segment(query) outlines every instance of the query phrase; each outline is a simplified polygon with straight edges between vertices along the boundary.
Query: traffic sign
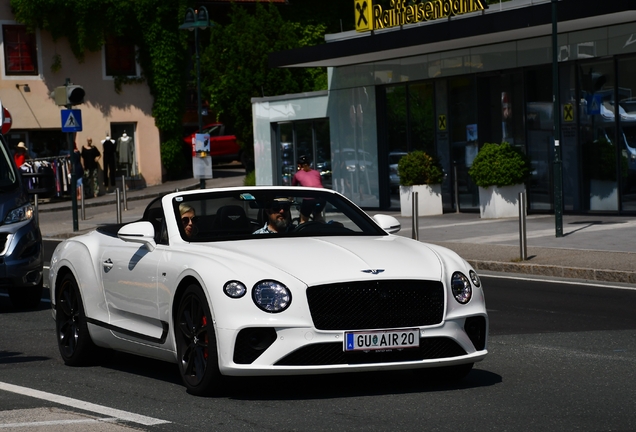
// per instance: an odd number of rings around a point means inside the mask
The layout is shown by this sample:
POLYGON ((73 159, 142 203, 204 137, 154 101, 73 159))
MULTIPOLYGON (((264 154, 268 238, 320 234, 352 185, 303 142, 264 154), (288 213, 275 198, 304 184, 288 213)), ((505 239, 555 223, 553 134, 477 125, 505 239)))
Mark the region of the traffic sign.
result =
POLYGON ((82 125, 81 110, 77 109, 68 109, 66 110, 61 110, 61 124, 62 132, 75 132, 82 131, 82 125))
POLYGON ((9 112, 6 108, 2 107, 2 121, 1 130, 2 134, 7 134, 11 128, 12 124, 12 118, 9 112))

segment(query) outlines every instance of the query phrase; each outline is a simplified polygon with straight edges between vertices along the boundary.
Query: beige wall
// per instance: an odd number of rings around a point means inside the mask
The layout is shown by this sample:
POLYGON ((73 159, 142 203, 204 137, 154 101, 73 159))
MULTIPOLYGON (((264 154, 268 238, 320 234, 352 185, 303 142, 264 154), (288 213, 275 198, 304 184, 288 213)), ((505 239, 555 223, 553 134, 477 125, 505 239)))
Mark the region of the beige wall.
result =
MULTIPOLYGON (((66 39, 53 40, 47 32, 37 31, 39 76, 18 77, 5 75, 3 54, 0 60, 0 101, 10 111, 13 120, 12 131, 61 130, 61 108, 56 105, 50 95, 55 87, 64 85, 66 78, 70 78, 72 83, 83 86, 86 92, 85 103, 73 107, 81 110, 83 130, 77 134, 76 141, 79 147, 86 142, 86 138, 92 137, 95 145, 102 151, 101 143, 112 122, 136 123, 136 130, 126 132, 134 137, 138 170, 148 186, 161 183, 162 173, 161 169, 159 132, 151 115, 152 99, 147 84, 123 85, 121 94, 116 94, 113 80, 105 76, 103 52, 87 53, 83 63, 79 63, 71 52, 66 39), (56 72, 51 71, 54 54, 60 54, 62 61, 62 68, 56 72), (16 84, 28 84, 31 92, 24 92, 23 87, 16 88, 16 84)), ((0 0, 0 24, 15 24, 10 8, 10 0, 0 0)))

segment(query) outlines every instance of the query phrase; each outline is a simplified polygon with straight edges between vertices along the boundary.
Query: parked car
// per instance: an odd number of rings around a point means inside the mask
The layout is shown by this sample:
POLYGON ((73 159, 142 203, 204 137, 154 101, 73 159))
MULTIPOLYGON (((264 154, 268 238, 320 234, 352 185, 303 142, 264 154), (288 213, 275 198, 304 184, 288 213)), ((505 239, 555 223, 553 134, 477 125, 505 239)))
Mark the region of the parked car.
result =
POLYGON ((213 164, 225 163, 234 161, 238 161, 244 164, 243 152, 239 144, 235 135, 226 134, 225 129, 225 125, 221 123, 213 123, 205 125, 201 131, 196 131, 189 135, 183 138, 184 143, 192 147, 192 157, 196 156, 194 147, 196 134, 210 134, 210 154, 213 164))
POLYGON ((199 395, 220 389, 222 376, 291 375, 434 368, 449 380, 463 378, 487 353, 488 316, 480 280, 469 264, 449 249, 390 234, 399 231, 400 223, 392 216, 376 215, 372 218, 345 197, 328 189, 296 187, 238 187, 174 192, 150 202, 141 220, 125 224, 101 227, 90 233, 67 239, 56 248, 51 260, 49 283, 58 344, 62 359, 69 365, 80 365, 93 357, 95 345, 176 363, 188 392, 199 395), (321 217, 299 224, 300 209, 308 204, 320 206, 321 217), (285 220, 276 233, 258 234, 272 216, 285 220))
MULTIPOLYGON (((17 167, 4 135, 0 133, 0 218, 0 285, 7 290, 11 301, 14 306, 20 308, 33 308, 39 305, 43 289, 43 262, 42 239, 38 224, 35 218, 34 209, 28 198, 26 187, 21 174, 17 167)), ((2 122, 4 125, 4 113, 0 103, 0 110, 3 114, 2 122)))

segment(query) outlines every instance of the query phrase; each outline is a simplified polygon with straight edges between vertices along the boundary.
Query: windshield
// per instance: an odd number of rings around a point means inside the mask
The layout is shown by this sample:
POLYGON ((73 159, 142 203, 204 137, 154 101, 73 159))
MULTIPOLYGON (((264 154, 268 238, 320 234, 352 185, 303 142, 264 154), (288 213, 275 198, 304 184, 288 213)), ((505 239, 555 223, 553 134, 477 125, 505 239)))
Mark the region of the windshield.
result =
POLYGON ((343 197, 325 190, 309 190, 301 188, 253 188, 241 190, 203 193, 178 196, 173 199, 174 211, 178 221, 182 238, 187 241, 202 242, 241 239, 271 238, 272 235, 293 237, 300 236, 387 235, 363 211, 343 197))
POLYGON ((18 185, 18 174, 10 153, 9 152, 7 147, 3 140, 0 146, 0 189, 5 190, 15 189, 18 185))

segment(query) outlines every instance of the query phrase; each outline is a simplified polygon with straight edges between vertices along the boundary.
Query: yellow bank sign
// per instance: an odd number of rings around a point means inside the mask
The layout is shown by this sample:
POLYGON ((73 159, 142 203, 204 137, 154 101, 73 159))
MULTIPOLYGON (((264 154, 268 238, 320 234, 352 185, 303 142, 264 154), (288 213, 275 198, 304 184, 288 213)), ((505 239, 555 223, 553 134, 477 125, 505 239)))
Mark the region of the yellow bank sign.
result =
POLYGON ((426 1, 420 0, 414 4, 405 5, 406 0, 390 0, 390 9, 383 9, 381 5, 373 5, 373 0, 355 0, 356 31, 367 31, 394 27, 404 25, 440 19, 455 15, 460 15, 472 12, 481 11, 488 8, 485 0, 430 0, 426 1))

